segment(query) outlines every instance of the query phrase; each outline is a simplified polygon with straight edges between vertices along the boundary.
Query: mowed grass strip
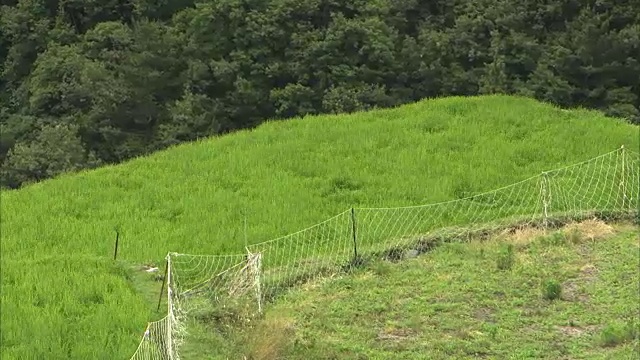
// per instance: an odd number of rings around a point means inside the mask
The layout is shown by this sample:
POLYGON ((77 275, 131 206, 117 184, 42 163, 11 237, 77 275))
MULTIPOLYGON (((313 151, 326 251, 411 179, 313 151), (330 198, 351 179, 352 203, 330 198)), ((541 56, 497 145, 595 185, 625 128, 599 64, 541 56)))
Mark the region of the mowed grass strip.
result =
POLYGON ((211 325, 209 337, 194 338, 187 350, 199 358, 221 358, 239 353, 254 359, 284 358, 289 359, 501 359, 505 358, 566 359, 631 359, 637 356, 640 327, 637 298, 639 290, 637 226, 617 225, 613 228, 605 224, 589 221, 552 233, 530 230, 480 243, 454 243, 446 244, 425 255, 399 263, 375 262, 353 275, 321 281, 290 293, 268 309, 263 319, 251 326, 223 332, 224 327, 211 325), (211 346, 222 349, 218 357, 205 357, 203 350, 211 346), (512 250, 510 266, 504 266, 503 259, 510 245, 512 250))
MULTIPOLYGON (((150 262, 160 265, 167 251, 198 254, 242 253, 245 235, 250 244, 291 233, 324 220, 353 206, 408 206, 453 199, 458 192, 473 193, 500 187, 560 166, 587 159, 621 147, 638 149, 638 127, 585 110, 565 111, 529 99, 505 96, 429 99, 399 108, 337 116, 322 116, 271 122, 251 130, 183 145, 119 165, 59 177, 15 191, 1 192, 2 250, 2 334, 13 334, 0 350, 10 358, 39 358, 38 354, 47 353, 49 359, 84 359, 86 354, 97 354, 93 358, 118 358, 135 350, 135 343, 153 311, 150 293, 132 294, 131 288, 150 291, 147 285, 109 272, 116 227, 121 232, 119 260, 133 266, 150 262), (119 302, 84 306, 81 294, 97 289, 94 281, 116 282, 111 296, 119 302), (25 286, 36 286, 43 302, 56 305, 41 307, 25 286), (13 270, 29 283, 5 281, 13 270), (78 308, 75 320, 68 323, 66 309, 78 308), (61 266, 50 257, 68 258, 69 266, 61 266), (105 322, 84 320, 113 313, 105 322), (37 325, 41 332, 29 333, 21 329, 37 325), (86 265, 85 257, 99 259, 86 265), (247 216, 246 234, 242 223, 247 216), (56 288, 51 293, 41 289, 56 288), (98 335, 107 330, 110 336, 98 335)), ((140 274, 128 272, 133 280, 140 274)))

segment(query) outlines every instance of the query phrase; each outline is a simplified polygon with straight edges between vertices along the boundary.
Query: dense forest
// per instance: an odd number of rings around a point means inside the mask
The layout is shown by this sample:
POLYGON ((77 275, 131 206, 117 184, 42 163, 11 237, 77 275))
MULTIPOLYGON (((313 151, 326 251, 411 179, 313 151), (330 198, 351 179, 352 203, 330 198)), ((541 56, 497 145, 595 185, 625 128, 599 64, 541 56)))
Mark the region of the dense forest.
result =
POLYGON ((2 0, 0 19, 0 136, 1 186, 14 188, 68 171, 114 163, 198 138, 252 127, 269 118, 287 118, 308 114, 349 112, 377 107, 387 107, 436 96, 505 93, 529 96, 565 107, 588 107, 640 124, 640 0, 605 1, 601 0, 350 0, 226 0, 206 1, 184 0, 2 0))

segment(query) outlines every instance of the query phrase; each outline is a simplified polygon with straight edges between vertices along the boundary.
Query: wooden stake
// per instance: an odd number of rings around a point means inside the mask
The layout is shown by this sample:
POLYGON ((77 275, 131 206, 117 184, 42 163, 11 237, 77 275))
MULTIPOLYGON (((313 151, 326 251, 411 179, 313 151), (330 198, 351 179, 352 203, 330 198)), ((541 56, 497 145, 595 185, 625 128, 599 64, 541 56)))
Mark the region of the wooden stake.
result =
POLYGON ((161 288, 158 304, 157 311, 159 311, 161 303, 162 297, 164 290, 165 285, 167 280, 168 270, 168 259, 167 262, 165 265, 165 273, 163 278, 163 282, 161 288))

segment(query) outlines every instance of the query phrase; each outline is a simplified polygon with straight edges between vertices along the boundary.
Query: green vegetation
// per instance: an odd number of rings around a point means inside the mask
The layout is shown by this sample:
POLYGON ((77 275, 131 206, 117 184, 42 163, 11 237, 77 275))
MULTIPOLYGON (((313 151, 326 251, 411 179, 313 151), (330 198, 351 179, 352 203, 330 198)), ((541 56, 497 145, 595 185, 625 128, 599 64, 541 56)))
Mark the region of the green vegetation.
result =
MULTIPOLYGON (((83 1, 5 0, 0 7, 0 135, 0 186, 13 187, 51 177, 70 170, 115 163, 187 141, 253 127, 271 118, 290 118, 309 114, 340 113, 390 107, 438 96, 467 96, 498 93, 528 96, 565 107, 590 107, 635 123, 640 122, 640 67, 638 59, 640 14, 634 1, 605 2, 601 1, 552 0, 542 3, 529 0, 357 0, 348 2, 333 0, 173 0, 169 1, 133 0, 83 1)), ((475 132, 474 123, 467 123, 470 132, 475 132)))
MULTIPOLYGON (((31 256, 17 257, 3 249, 2 258, 2 309, 1 350, 3 359, 128 359, 138 344, 146 323, 153 316, 159 318, 159 314, 152 314, 150 303, 131 285, 131 270, 119 264, 113 264, 108 258, 76 254, 72 252, 53 255, 46 251, 32 252, 31 256)), ((77 243, 85 240, 73 238, 70 232, 70 240, 77 243)), ((46 238, 41 236, 40 241, 47 242, 46 238)), ((159 287, 154 289, 156 296, 159 287)))
POLYGON ((208 343, 192 341, 190 349, 196 358, 211 359, 243 354, 252 359, 332 359, 336 358, 367 359, 409 358, 414 359, 534 358, 539 359, 632 359, 640 346, 637 295, 640 290, 637 267, 639 261, 637 225, 617 224, 613 233, 605 223, 587 221, 575 226, 581 231, 580 242, 572 242, 568 235, 568 227, 558 231, 564 241, 552 244, 541 230, 523 229, 514 234, 480 242, 445 244, 420 257, 397 263, 376 262, 350 275, 309 284, 302 289, 291 292, 268 308, 262 319, 240 330, 217 326, 210 329, 208 343), (501 271, 495 268, 495 259, 503 253, 505 244, 513 245, 515 261, 511 271, 501 271), (539 290, 543 285, 554 289, 563 286, 562 295, 552 302, 539 290), (206 348, 222 349, 219 357, 203 355, 206 348))
MULTIPOLYGON (((243 218, 246 214, 248 242, 256 243, 299 230, 354 206, 400 206, 454 199, 462 193, 474 193, 503 186, 547 170, 589 158, 625 146, 638 149, 638 126, 609 118, 591 110, 565 111, 527 98, 494 96, 429 100, 397 108, 337 116, 323 116, 268 123, 254 129, 187 144, 118 165, 64 176, 1 194, 2 238, 1 341, 3 359, 124 359, 134 351, 147 320, 161 318, 154 311, 160 284, 138 267, 149 262, 159 265, 167 251, 197 254, 242 253, 244 242, 243 218), (116 226, 121 234, 118 262, 111 262, 116 226)), ((490 268, 495 269, 497 260, 490 258, 490 268)))
POLYGON ((544 287, 544 295, 547 300, 554 300, 559 299, 562 293, 562 286, 558 281, 554 280, 546 280, 543 285, 544 287))
POLYGON ((496 265, 497 269, 502 270, 509 270, 513 267, 514 259, 513 247, 511 244, 507 244, 501 251, 498 256, 496 261, 496 265))

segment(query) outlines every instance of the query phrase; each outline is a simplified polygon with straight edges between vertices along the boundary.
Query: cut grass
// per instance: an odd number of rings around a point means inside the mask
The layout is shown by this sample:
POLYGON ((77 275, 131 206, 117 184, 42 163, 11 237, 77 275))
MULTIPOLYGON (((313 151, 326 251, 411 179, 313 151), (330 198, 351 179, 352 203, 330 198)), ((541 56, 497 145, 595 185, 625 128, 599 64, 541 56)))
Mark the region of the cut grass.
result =
MULTIPOLYGON (((330 359, 334 358, 369 359, 411 358, 422 359, 534 358, 539 359, 630 359, 638 355, 638 297, 639 290, 638 273, 637 228, 622 225, 615 233, 603 233, 594 238, 570 233, 570 229, 546 236, 535 234, 527 239, 511 237, 466 244, 444 244, 424 256, 398 263, 376 262, 352 275, 321 281, 290 293, 268 308, 263 318, 251 327, 218 333, 217 349, 224 349, 217 358, 242 358, 236 354, 244 354, 249 359, 330 359), (513 245, 515 261, 510 271, 497 270, 495 261, 505 244, 513 245), (549 299, 547 286, 551 287, 553 300, 549 299)), ((190 346, 194 354, 198 343, 194 340, 190 346)))
POLYGON ((64 176, 15 191, 1 192, 2 250, 1 353, 7 359, 65 359, 123 359, 133 352, 147 321, 159 319, 153 292, 161 286, 148 275, 132 268, 150 261, 160 265, 167 251, 201 254, 235 253, 244 251, 243 218, 247 217, 246 237, 249 243, 257 243, 313 225, 352 206, 406 206, 447 200, 506 185, 557 167, 587 159, 622 146, 638 149, 638 127, 585 110, 565 111, 529 99, 501 96, 429 100, 393 109, 339 116, 324 116, 267 123, 257 129, 183 145, 123 164, 64 176), (121 230, 119 262, 109 262, 113 250, 114 226, 121 230))

